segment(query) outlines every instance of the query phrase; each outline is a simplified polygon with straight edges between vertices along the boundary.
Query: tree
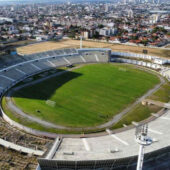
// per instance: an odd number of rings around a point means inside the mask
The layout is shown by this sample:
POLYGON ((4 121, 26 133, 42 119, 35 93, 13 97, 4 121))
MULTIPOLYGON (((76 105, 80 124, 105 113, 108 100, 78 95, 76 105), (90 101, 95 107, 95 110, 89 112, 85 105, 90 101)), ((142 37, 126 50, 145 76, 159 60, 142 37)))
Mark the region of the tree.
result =
POLYGON ((96 32, 93 36, 92 38, 94 39, 98 39, 100 37, 99 32, 96 32))
POLYGON ((148 44, 148 40, 143 40, 140 42, 146 46, 148 44))
POLYGON ((104 25, 103 24, 99 24, 98 26, 100 29, 104 28, 104 25))

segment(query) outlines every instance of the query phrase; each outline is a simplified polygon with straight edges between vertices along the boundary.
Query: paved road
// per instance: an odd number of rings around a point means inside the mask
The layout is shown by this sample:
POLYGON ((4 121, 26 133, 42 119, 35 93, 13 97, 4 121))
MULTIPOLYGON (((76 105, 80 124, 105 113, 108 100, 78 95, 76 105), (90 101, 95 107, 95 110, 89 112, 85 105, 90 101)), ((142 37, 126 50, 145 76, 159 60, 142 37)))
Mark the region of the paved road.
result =
POLYGON ((157 101, 149 99, 147 99, 143 100, 143 101, 149 104, 151 104, 164 108, 170 109, 170 103, 166 103, 159 101, 157 101))
MULTIPOLYGON (((7 100, 8 108, 21 116, 22 116, 34 122, 36 122, 46 127, 59 129, 72 130, 82 130, 82 129, 82 128, 74 128, 58 125, 45 121, 33 116, 31 116, 25 113, 17 107, 16 106, 12 101, 11 98, 12 93, 24 87, 36 84, 41 82, 52 77, 58 76, 63 74, 67 72, 81 67, 82 65, 75 67, 68 70, 57 73, 54 74, 47 77, 44 77, 40 79, 33 81, 15 88, 8 93, 7 96, 7 100)), ((164 77, 163 79, 160 75, 159 77, 160 79, 160 83, 150 90, 144 95, 136 100, 133 104, 128 107, 115 116, 109 121, 103 124, 99 125, 95 127, 89 127, 83 128, 83 131, 84 130, 89 130, 106 128, 112 126, 118 122, 122 117, 124 115, 134 108, 135 106, 141 102, 146 98, 159 89, 165 82, 164 77)), ((151 72, 149 69, 145 69, 146 71, 151 72)), ((140 67, 139 67, 140 69, 142 68, 140 67)))
MULTIPOLYGON (((29 86, 39 83, 43 81, 51 78, 57 76, 59 76, 69 71, 71 71, 78 68, 82 67, 82 65, 76 67, 63 71, 50 75, 46 77, 40 78, 42 79, 35 80, 19 86, 15 88, 8 92, 6 99, 7 103, 9 109, 23 117, 24 117, 34 122, 36 122, 46 127, 52 128, 61 129, 69 130, 71 128, 67 127, 66 127, 58 125, 45 121, 33 116, 31 116, 25 113, 15 105, 11 99, 12 94, 14 91, 18 91, 18 90, 23 88, 29 86)), ((79 130, 79 128, 76 128, 76 130, 79 130)))
POLYGON ((146 94, 139 98, 130 106, 125 109, 114 117, 113 118, 113 119, 106 123, 102 125, 100 125, 100 128, 103 128, 111 126, 117 123, 122 117, 123 116, 131 110, 138 104, 140 103, 146 98, 159 89, 165 82, 165 81, 160 75, 159 77, 161 81, 161 82, 152 89, 147 92, 146 94))

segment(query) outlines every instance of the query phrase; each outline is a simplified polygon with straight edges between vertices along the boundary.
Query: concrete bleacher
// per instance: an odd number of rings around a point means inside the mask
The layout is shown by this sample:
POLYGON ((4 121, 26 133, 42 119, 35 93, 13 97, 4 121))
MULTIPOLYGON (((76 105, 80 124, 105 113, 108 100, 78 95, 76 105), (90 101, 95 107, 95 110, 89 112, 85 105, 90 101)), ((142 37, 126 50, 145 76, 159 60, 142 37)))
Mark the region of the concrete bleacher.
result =
POLYGON ((62 51, 56 50, 54 51, 55 55, 55 56, 63 54, 63 53, 60 52, 62 51))
POLYGON ((23 77, 23 74, 17 70, 15 69, 11 69, 7 70, 0 74, 4 74, 3 75, 12 79, 17 80, 23 77))
POLYGON ((0 169, 4 170, 11 169, 11 170, 14 169, 36 169, 37 163, 36 159, 38 158, 35 156, 33 156, 29 155, 31 156, 26 155, 23 153, 18 152, 9 148, 5 148, 1 146, 0 147, 0 169))
POLYGON ((108 62, 108 54, 105 52, 101 53, 96 53, 97 56, 100 62, 108 62))
POLYGON ((39 150, 46 151, 49 145, 51 144, 52 140, 46 139, 39 137, 34 136, 23 132, 13 127, 4 121, 3 118, 0 117, 0 133, 1 139, 2 139, 11 143, 13 143, 17 145, 23 146, 27 146, 29 148, 36 150, 36 149, 39 150))
POLYGON ((32 65, 30 64, 32 63, 27 63, 29 64, 22 64, 16 67, 18 69, 27 74, 27 75, 38 71, 40 70, 36 68, 32 65))
POLYGON ((78 51, 80 55, 84 58, 86 62, 107 62, 109 61, 108 50, 104 50, 98 49, 99 50, 93 49, 95 50, 85 49, 79 49, 78 51))
POLYGON ((83 61, 81 57, 79 56, 81 55, 73 55, 69 56, 64 57, 72 64, 84 63, 86 61, 83 61))
POLYGON ((81 54, 83 58, 84 58, 87 63, 93 62, 97 62, 97 61, 94 55, 90 54, 92 53, 84 52, 86 53, 81 54))
POLYGON ((7 78, 3 77, 3 74, 0 74, 0 87, 5 88, 10 86, 14 80, 10 79, 6 77, 7 78))
POLYGON ((9 55, 7 56, 1 56, 0 59, 0 68, 5 68, 9 66, 13 65, 17 63, 20 63, 25 61, 24 57, 16 55, 13 56, 9 55))
POLYGON ((160 73, 161 73, 161 75, 167 78, 169 82, 170 80, 170 68, 166 68, 166 67, 162 69, 160 73))
POLYGON ((50 61, 54 64, 57 66, 55 67, 62 66, 70 64, 66 61, 65 61, 63 57, 59 57, 57 58, 49 59, 49 61, 50 61))
POLYGON ((26 62, 32 60, 36 60, 43 59, 47 58, 60 56, 64 55, 67 56, 72 55, 70 56, 76 55, 74 56, 81 54, 79 55, 84 55, 85 53, 89 53, 89 57, 85 56, 87 58, 87 62, 95 62, 99 60, 101 62, 109 61, 108 60, 108 55, 104 55, 106 56, 102 55, 104 53, 106 54, 108 49, 103 49, 105 50, 99 49, 79 49, 79 50, 72 48, 68 48, 70 49, 64 49, 48 51, 40 53, 30 54, 31 55, 26 55, 20 56, 22 55, 18 55, 10 56, 12 55, 1 57, 0 60, 0 67, 1 69, 4 68, 21 63, 26 62), (93 56, 96 54, 97 57, 93 56), (90 57, 92 58, 89 58, 90 57))
POLYGON ((152 63, 159 64, 161 65, 170 63, 170 60, 169 59, 161 58, 156 56, 152 56, 144 54, 131 53, 127 52, 112 52, 111 55, 115 57, 130 58, 139 59, 146 60, 150 60, 152 63))
POLYGON ((141 61, 137 60, 128 59, 122 58, 111 58, 111 62, 116 62, 125 63, 137 65, 150 68, 157 70, 162 69, 162 66, 161 65, 148 62, 141 61))
POLYGON ((0 145, 1 145, 7 148, 16 149, 14 150, 19 151, 24 153, 31 154, 41 156, 42 156, 44 152, 39 150, 34 150, 29 148, 23 147, 19 145, 17 145, 11 142, 6 141, 2 139, 0 139, 0 145))
POLYGON ((7 87, 9 87, 12 83, 25 77, 29 75, 31 75, 37 72, 55 67, 63 66, 71 64, 81 63, 90 62, 96 62, 95 57, 91 56, 87 62, 83 57, 79 55, 78 51, 75 49, 62 49, 60 50, 49 51, 45 52, 22 56, 13 56, 6 58, 1 58, 2 62, 1 61, 0 66, 2 63, 2 66, 0 72, 1 77, 0 88, 0 94, 7 87))
POLYGON ((37 61, 33 62, 34 65, 43 70, 44 69, 50 69, 51 67, 51 66, 48 62, 43 60, 44 61, 39 60, 41 61, 37 61))

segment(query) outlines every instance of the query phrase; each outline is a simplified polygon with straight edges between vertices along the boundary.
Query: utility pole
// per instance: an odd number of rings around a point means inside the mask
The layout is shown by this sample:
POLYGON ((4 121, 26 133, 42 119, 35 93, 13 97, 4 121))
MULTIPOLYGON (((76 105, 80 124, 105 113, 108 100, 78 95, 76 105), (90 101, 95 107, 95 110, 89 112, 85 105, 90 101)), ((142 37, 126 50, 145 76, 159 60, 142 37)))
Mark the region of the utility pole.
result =
POLYGON ((148 126, 146 123, 145 125, 141 125, 137 126, 136 131, 136 140, 139 145, 140 145, 138 157, 137 167, 136 170, 142 170, 144 158, 144 147, 147 146, 151 145, 152 143, 152 139, 146 135, 148 135, 148 126))
POLYGON ((82 43, 83 39, 82 41, 83 37, 84 36, 80 36, 80 49, 82 49, 82 44, 83 42, 82 43))

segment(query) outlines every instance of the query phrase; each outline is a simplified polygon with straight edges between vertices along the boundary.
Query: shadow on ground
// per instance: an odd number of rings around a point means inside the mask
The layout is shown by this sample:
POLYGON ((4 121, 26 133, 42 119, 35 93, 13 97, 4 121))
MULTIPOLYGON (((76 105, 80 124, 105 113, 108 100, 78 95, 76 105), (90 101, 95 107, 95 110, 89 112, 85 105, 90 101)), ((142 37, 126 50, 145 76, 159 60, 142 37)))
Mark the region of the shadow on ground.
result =
MULTIPOLYGON (((82 74, 70 71, 65 71, 62 75, 53 77, 47 80, 44 80, 44 81, 37 84, 26 87, 23 88, 11 94, 10 93, 11 97, 19 98, 36 99, 43 100, 47 100, 54 94, 57 89, 61 87, 66 83, 82 75, 82 74), (38 90, 39 89, 41 90, 38 90)), ((64 71, 65 70, 60 70, 60 72, 64 71)))

